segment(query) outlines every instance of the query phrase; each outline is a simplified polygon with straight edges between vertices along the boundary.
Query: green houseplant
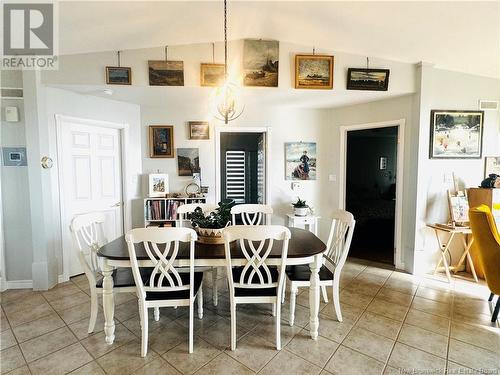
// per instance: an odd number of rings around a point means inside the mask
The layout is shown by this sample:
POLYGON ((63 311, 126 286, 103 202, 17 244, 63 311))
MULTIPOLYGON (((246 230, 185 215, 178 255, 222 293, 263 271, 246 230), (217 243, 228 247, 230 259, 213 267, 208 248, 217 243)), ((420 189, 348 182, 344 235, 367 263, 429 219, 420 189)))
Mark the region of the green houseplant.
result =
POLYGON ((309 212, 309 206, 307 205, 305 200, 301 200, 298 196, 297 198, 297 201, 291 204, 294 208, 294 212, 295 216, 307 216, 307 215, 309 212))
POLYGON ((209 213, 205 214, 200 207, 197 207, 191 215, 191 224, 198 234, 198 238, 199 242, 212 244, 217 243, 223 243, 222 230, 230 224, 231 220, 231 209, 234 205, 234 201, 229 202, 219 202, 216 210, 209 213))

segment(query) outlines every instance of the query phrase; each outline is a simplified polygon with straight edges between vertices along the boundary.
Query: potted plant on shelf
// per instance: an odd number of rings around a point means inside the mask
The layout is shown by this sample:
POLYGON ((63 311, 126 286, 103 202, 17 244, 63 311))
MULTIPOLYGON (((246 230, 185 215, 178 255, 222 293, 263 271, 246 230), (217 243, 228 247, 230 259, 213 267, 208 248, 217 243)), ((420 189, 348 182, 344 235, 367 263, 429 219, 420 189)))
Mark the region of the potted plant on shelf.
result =
POLYGON ((294 215, 297 216, 307 216, 309 212, 310 208, 309 207, 306 203, 306 201, 302 200, 298 197, 297 196, 297 200, 294 204, 293 202, 292 205, 294 208, 294 215))
POLYGON ((222 230, 231 223, 231 209, 234 205, 234 200, 228 203, 218 202, 219 207, 215 210, 205 215, 201 208, 197 207, 191 215, 191 224, 198 234, 198 241, 202 243, 213 244, 219 244, 223 242, 222 230))

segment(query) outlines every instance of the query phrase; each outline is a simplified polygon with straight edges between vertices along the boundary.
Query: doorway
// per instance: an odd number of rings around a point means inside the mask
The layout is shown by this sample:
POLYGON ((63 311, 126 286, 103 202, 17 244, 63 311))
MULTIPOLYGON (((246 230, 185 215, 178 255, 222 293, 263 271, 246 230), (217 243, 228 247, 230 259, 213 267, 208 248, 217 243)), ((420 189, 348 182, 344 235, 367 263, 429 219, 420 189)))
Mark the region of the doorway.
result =
POLYGON ((349 256, 393 265, 397 268, 404 267, 401 257, 401 228, 403 145, 404 119, 392 122, 347 126, 341 128, 341 168, 342 172, 341 195, 341 204, 345 209, 353 214, 356 221, 356 228, 353 235, 349 256))

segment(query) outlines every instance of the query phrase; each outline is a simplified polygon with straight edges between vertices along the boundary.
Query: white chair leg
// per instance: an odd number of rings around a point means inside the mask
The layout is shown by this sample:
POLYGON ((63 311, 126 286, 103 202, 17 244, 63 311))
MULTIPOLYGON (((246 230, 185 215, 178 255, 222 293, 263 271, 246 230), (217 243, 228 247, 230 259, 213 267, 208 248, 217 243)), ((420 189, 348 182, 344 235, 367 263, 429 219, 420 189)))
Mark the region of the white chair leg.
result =
POLYGON ((141 304, 140 303, 140 308, 142 312, 140 315, 141 317, 141 330, 142 334, 141 347, 141 357, 145 357, 147 355, 148 345, 148 312, 146 307, 141 304))
POLYGON ((328 303, 328 299, 326 286, 322 285, 324 286, 321 286, 322 295, 325 303, 328 303))
POLYGON ((276 303, 273 303, 272 306, 272 316, 275 317, 276 315, 276 303))
POLYGON ((153 313, 154 319, 157 323, 159 321, 160 317, 160 311, 159 307, 155 307, 153 313))
POLYGON ((203 289, 201 285, 199 291, 198 289, 197 300, 198 314, 198 318, 201 319, 203 318, 203 289))
POLYGON ((284 303, 285 302, 286 294, 286 284, 287 284, 286 282, 287 280, 285 276, 285 282, 284 280, 283 287, 282 296, 281 303, 284 303))
POLYGON ((94 287, 93 289, 91 286, 91 309, 89 323, 88 332, 89 334, 93 332, 94 330, 97 318, 98 308, 98 299, 97 292, 94 287))
POLYGON ((190 301, 189 310, 189 337, 188 350, 189 354, 193 353, 193 327, 194 323, 193 320, 194 300, 192 300, 190 301))
POLYGON ((337 319, 339 322, 343 322, 341 311, 339 295, 339 276, 335 275, 334 277, 333 284, 333 288, 332 294, 333 302, 337 319))
POLYGON ((218 304, 218 297, 217 278, 217 267, 213 267, 212 270, 212 276, 213 294, 213 306, 217 306, 218 304))
POLYGON ((294 322, 295 308, 296 301, 296 297, 298 290, 292 284, 290 294, 290 308, 289 306, 290 311, 289 324, 291 326, 293 326, 294 322))
POLYGON ((232 302, 231 303, 231 308, 230 306, 231 314, 231 349, 233 352, 236 348, 236 304, 232 302))
POLYGON ((276 308, 276 346, 277 350, 281 350, 281 339, 280 335, 281 323, 281 305, 279 302, 279 296, 278 299, 278 303, 275 304, 276 308))

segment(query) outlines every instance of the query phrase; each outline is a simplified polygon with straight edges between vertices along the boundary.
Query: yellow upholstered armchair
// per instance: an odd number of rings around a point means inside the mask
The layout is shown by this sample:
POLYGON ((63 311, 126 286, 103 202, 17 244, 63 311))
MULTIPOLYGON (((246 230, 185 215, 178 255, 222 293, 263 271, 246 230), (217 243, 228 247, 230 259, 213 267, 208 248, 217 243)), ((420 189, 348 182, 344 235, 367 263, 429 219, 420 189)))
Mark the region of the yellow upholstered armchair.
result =
MULTIPOLYGON (((491 293, 489 301, 492 301, 494 295, 500 295, 500 236, 497 230, 493 216, 488 206, 482 205, 478 207, 470 209, 469 213, 469 217, 474 239, 479 251, 479 260, 484 272, 486 281, 491 293)), ((500 297, 498 297, 491 321, 496 322, 500 307, 500 297)))

